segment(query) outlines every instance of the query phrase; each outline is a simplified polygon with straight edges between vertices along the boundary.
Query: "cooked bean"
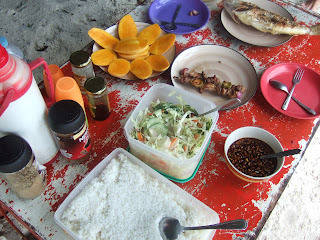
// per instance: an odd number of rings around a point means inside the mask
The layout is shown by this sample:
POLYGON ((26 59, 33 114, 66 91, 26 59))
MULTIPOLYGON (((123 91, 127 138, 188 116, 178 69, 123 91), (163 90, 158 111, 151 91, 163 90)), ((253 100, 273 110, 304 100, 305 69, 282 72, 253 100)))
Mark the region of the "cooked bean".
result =
POLYGON ((277 158, 265 159, 260 159, 260 156, 275 153, 273 149, 265 142, 258 139, 252 138, 242 138, 232 143, 227 152, 228 157, 232 163, 237 169, 245 174, 256 177, 265 177, 274 173, 277 165, 277 158))

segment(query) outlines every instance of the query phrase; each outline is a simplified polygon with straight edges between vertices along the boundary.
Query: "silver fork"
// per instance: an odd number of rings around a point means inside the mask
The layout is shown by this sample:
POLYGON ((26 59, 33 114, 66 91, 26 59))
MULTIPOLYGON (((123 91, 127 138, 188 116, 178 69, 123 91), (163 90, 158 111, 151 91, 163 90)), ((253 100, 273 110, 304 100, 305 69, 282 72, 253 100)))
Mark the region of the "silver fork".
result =
POLYGON ((287 109, 290 101, 292 97, 293 92, 295 88, 295 87, 300 81, 301 80, 304 73, 304 70, 299 68, 298 68, 293 78, 293 85, 291 90, 285 101, 282 106, 282 109, 285 110, 287 109))

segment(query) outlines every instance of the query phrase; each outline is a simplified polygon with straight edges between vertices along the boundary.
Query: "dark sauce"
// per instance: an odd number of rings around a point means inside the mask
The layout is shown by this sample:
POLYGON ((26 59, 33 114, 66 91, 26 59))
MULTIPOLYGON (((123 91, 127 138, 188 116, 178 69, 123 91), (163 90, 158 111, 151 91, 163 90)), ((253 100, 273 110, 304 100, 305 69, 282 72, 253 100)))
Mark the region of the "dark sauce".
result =
POLYGON ((110 116, 110 112, 108 106, 104 104, 99 104, 94 107, 96 107, 95 110, 95 119, 100 121, 103 120, 104 120, 110 116))

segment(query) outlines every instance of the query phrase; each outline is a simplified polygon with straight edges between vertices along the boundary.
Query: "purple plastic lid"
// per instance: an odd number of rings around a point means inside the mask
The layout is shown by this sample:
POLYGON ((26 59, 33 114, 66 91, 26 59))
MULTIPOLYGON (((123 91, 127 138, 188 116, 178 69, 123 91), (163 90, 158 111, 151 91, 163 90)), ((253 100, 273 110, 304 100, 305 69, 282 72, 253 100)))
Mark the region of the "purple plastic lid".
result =
POLYGON ((199 0, 155 0, 151 5, 148 10, 149 18, 152 23, 158 23, 163 30, 169 33, 180 34, 185 34, 194 32, 200 29, 207 24, 210 16, 210 12, 207 6, 203 1, 199 0), (194 27, 178 25, 176 30, 168 31, 165 27, 165 25, 160 25, 159 21, 171 22, 173 18, 174 13, 178 4, 181 4, 181 8, 175 22, 189 23, 194 24, 199 24, 201 27, 194 27), (191 16, 188 14, 195 9, 199 14, 191 16))

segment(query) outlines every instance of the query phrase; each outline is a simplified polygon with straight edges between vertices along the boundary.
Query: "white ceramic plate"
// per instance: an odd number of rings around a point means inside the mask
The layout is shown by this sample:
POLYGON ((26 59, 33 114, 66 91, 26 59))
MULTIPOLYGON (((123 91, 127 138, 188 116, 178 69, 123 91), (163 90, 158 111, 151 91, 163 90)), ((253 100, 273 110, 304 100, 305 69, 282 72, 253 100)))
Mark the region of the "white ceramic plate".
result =
MULTIPOLYGON (((289 35, 275 35, 268 33, 264 33, 250 26, 243 24, 239 24, 234 21, 225 9, 223 9, 221 15, 221 20, 223 25, 228 32, 235 37, 240 40, 247 43, 258 46, 271 47, 280 45, 290 40, 293 37, 289 35)), ((248 2, 255 4, 261 8, 280 15, 289 19, 294 20, 288 11, 279 5, 273 2, 265 0, 245 0, 248 2)))
MULTIPOLYGON (((173 45, 167 52, 163 54, 169 62, 171 64, 175 56, 175 50, 176 52, 175 45, 173 45)), ((118 30, 118 25, 114 25, 105 30, 106 31, 115 37, 119 39, 118 30)), ((149 26, 150 26, 150 24, 142 22, 136 22, 136 24, 138 31, 139 32, 149 26)), ((130 80, 142 80, 140 79, 139 79, 134 75, 130 72, 129 73, 121 78, 121 79, 130 80)), ((102 49, 102 47, 96 43, 94 43, 93 48, 93 52, 98 51, 96 50, 102 49)), ((148 78, 151 78, 159 75, 163 72, 156 72, 154 71, 150 77, 148 78)), ((103 71, 108 73, 108 67, 100 67, 103 71)), ((167 33, 162 30, 160 35, 159 37, 164 35, 167 34, 167 33)))
POLYGON ((182 83, 178 80, 174 80, 174 76, 179 77, 179 71, 184 68, 188 68, 189 72, 194 71, 201 73, 203 71, 208 76, 216 75, 222 81, 230 82, 235 85, 241 84, 246 88, 246 92, 241 96, 241 103, 222 109, 223 110, 231 109, 242 105, 247 102, 252 98, 256 91, 258 84, 256 71, 250 61, 241 54, 233 50, 226 47, 215 45, 202 45, 198 46, 192 47, 184 51, 177 56, 172 65, 171 74, 172 81, 174 86, 199 95, 213 102, 217 105, 219 105, 226 101, 229 98, 207 91, 200 93, 198 88, 195 87, 188 83, 182 83))

